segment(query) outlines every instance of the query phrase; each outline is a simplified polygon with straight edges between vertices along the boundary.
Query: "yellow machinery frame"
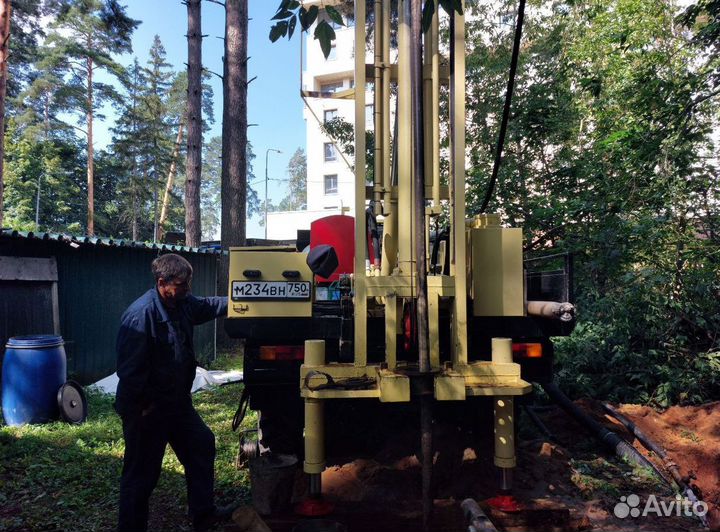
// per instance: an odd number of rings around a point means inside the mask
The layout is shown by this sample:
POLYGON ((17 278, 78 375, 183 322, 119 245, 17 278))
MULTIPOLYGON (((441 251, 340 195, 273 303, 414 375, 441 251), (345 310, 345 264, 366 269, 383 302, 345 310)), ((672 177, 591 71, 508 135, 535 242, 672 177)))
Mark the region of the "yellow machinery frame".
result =
MULTIPOLYGON (((398 57, 396 66, 390 62, 390 0, 375 0, 374 64, 367 66, 363 45, 355 46, 355 220, 361 220, 368 198, 381 203, 384 220, 381 270, 365 271, 366 242, 365 225, 355 221, 354 296, 354 363, 325 363, 324 340, 307 340, 305 347, 305 358, 300 377, 300 392, 305 402, 305 471, 311 475, 311 486, 320 491, 319 475, 324 468, 324 428, 323 401, 335 399, 378 399, 382 402, 407 402, 411 400, 410 377, 397 369, 397 332, 402 301, 416 298, 415 263, 428 257, 416 257, 413 245, 413 147, 409 56, 410 22, 405 15, 405 5, 411 0, 399 0, 398 57), (369 301, 384 305, 385 325, 385 361, 381 364, 367 364, 367 318, 369 301), (374 184, 366 188, 365 99, 366 73, 371 74, 374 85, 374 124, 376 136, 374 184), (397 185, 392 183, 390 167, 390 82, 395 75, 397 79, 397 185), (374 381, 374 385, 364 390, 314 389, 327 380, 327 374, 336 380, 353 377, 364 377, 374 381)), ((467 246, 472 245, 473 231, 465 223, 465 30, 463 14, 454 13, 452 45, 455 51, 449 70, 451 152, 449 186, 441 186, 439 167, 439 88, 441 80, 438 9, 426 34, 423 63, 425 150, 425 174, 426 220, 441 213, 441 202, 448 201, 451 227, 450 275, 428 275, 429 350, 434 382, 434 398, 439 401, 462 400, 476 396, 493 396, 495 417, 495 464, 504 471, 515 466, 513 397, 530 393, 531 385, 520 378, 520 366, 512 361, 511 340, 506 338, 493 338, 491 361, 468 361, 468 265, 481 259, 469 260, 467 246), (451 361, 441 366, 440 355, 439 307, 444 298, 452 307, 452 344, 451 361)), ((355 43, 366 43, 366 2, 355 3, 355 43)), ((515 274, 515 291, 522 290, 522 265, 515 274)), ((509 313, 518 312, 516 304, 509 313)))

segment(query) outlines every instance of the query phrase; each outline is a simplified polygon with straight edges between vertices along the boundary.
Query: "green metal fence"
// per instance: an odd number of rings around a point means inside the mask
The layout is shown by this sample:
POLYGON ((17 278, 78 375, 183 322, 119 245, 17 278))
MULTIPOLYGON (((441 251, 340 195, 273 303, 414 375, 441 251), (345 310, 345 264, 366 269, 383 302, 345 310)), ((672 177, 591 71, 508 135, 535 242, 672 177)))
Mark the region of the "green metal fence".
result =
MULTIPOLYGON (((115 344, 121 313, 137 298, 154 285, 149 265, 159 254, 172 251, 185 257, 194 266, 193 293, 197 295, 214 295, 216 291, 217 264, 220 256, 217 251, 191 249, 186 247, 163 245, 155 246, 141 243, 114 241, 107 239, 80 239, 66 235, 30 234, 5 231, 0 233, 0 256, 31 257, 56 257, 58 272, 58 299, 60 319, 60 332, 65 340, 69 375, 84 384, 96 381, 114 372, 116 363, 115 344)), ((211 322, 195 328, 195 349, 199 360, 208 361, 215 357, 215 324, 211 322)), ((34 324, 25 324, 21 334, 53 332, 33 329, 34 324)), ((13 306, 30 306, 38 303, 21 297, 13 306)), ((8 336, 15 335, 14 331, 7 331, 8 336)), ((3 347, 7 339, 0 337, 3 347)))

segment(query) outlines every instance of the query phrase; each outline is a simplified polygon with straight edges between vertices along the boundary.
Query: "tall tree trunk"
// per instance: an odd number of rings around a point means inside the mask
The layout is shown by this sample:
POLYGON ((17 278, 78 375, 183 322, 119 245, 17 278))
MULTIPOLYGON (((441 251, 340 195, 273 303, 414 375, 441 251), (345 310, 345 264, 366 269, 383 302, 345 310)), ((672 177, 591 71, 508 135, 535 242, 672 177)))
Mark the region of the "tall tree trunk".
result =
POLYGON ((135 174, 137 170, 137 165, 135 162, 133 165, 133 171, 131 184, 132 204, 132 219, 131 223, 132 239, 133 241, 137 241, 139 237, 138 225, 137 202, 137 186, 135 174))
POLYGON ((10 29, 11 4, 10 0, 0 0, 0 230, 2 229, 3 223, 4 159, 4 128, 5 102, 7 79, 7 64, 10 29))
MULTIPOLYGON (((246 236, 247 162, 247 78, 248 0, 226 0, 225 5, 226 12, 223 93, 222 158, 221 189, 221 241, 223 250, 232 246, 241 246, 245 244, 246 236)), ((228 287, 228 259, 225 255, 220 262, 218 281, 218 293, 226 295, 228 287)), ((230 344, 223 328, 218 327, 218 339, 221 343, 230 344)))
POLYGON ((87 233, 90 237, 94 235, 94 158, 93 135, 93 120, 94 116, 93 109, 94 102, 93 85, 93 60, 88 58, 87 63, 88 74, 87 83, 87 177, 88 195, 87 233))
MULTIPOLYGON (((156 166, 153 171, 154 178, 153 193, 153 217, 154 215, 153 224, 153 242, 159 242, 158 225, 158 212, 159 190, 159 173, 156 166)), ((153 143, 154 153, 158 153, 157 139, 155 139, 153 143)))
POLYGON ((158 224, 158 241, 163 241, 165 235, 164 224, 166 222, 168 214, 170 197, 174 183, 177 166, 177 161, 179 154, 181 144, 183 139, 184 127, 184 120, 180 120, 178 133, 172 156, 171 165, 168 173, 161 210, 160 217, 158 224))
POLYGON ((245 245, 246 235, 247 161, 247 48, 248 26, 248 0, 227 0, 226 7, 225 50, 223 93, 224 97, 223 108, 222 143, 221 212, 221 235, 223 248, 245 245))
POLYGON ((188 24, 188 107, 187 111, 188 123, 185 199, 185 221, 186 245, 196 247, 200 245, 201 241, 200 210, 200 187, 202 156, 202 86, 201 82, 202 74, 202 56, 201 9, 201 0, 187 0, 188 24))

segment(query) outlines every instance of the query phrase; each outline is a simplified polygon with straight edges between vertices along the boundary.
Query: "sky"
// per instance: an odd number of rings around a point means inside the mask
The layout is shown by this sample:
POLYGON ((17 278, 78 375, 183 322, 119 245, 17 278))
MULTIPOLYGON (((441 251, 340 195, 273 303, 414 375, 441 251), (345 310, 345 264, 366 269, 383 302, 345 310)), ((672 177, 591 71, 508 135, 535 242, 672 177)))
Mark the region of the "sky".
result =
MULTIPOLYGON (((287 194, 287 182, 272 181, 288 178, 286 170, 290 158, 298 147, 305 149, 305 126, 300 89, 300 33, 296 32, 291 42, 284 38, 272 44, 268 38, 272 18, 280 0, 248 0, 249 8, 248 79, 256 78, 250 83, 248 91, 248 120, 249 124, 248 137, 256 157, 253 162, 253 171, 256 181, 252 185, 263 201, 266 150, 270 148, 281 150, 281 154, 269 151, 267 172, 269 179, 268 196, 275 205, 287 194)), ((184 69, 187 61, 187 8, 178 0, 123 0, 129 16, 142 22, 133 35, 133 53, 117 58, 125 65, 131 64, 134 56, 143 64, 148 60, 148 53, 155 35, 159 35, 167 53, 167 61, 177 70, 184 69)), ((221 75, 223 66, 224 7, 206 0, 202 4, 203 66, 211 71, 221 75)), ((220 78, 214 74, 211 81, 214 92, 215 123, 206 135, 206 140, 221 134, 222 120, 222 87, 220 78)), ((110 141, 109 129, 114 119, 110 113, 99 129, 97 147, 105 147, 110 141)), ((248 220, 247 237, 262 237, 264 230, 259 224, 259 217, 248 220)))

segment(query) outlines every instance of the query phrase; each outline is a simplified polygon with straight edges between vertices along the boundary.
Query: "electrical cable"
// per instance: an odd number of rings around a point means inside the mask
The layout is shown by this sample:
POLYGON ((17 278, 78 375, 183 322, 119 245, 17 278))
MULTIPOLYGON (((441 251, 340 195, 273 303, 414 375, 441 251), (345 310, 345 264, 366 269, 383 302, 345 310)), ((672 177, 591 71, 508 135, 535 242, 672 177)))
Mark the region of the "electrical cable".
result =
POLYGON ((352 377, 338 380, 334 380, 332 376, 324 372, 313 370, 305 375, 304 383, 304 387, 311 391, 331 389, 340 389, 351 390, 368 389, 376 384, 376 380, 367 376, 357 377, 352 377), (310 386, 310 379, 317 376, 325 377, 326 383, 310 386))
POLYGON ((242 392, 239 403, 238 407, 233 417, 232 424, 232 429, 235 433, 240 426, 246 414, 250 399, 250 395, 247 387, 245 387, 242 392))
POLYGON ((500 166, 502 159, 502 152, 505 140, 509 118, 520 47, 524 17, 524 13, 526 0, 519 0, 519 4, 509 76, 501 124, 497 146, 492 174, 480 211, 481 214, 485 211, 492 197, 496 184, 500 166))

